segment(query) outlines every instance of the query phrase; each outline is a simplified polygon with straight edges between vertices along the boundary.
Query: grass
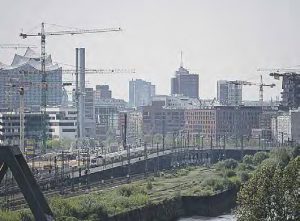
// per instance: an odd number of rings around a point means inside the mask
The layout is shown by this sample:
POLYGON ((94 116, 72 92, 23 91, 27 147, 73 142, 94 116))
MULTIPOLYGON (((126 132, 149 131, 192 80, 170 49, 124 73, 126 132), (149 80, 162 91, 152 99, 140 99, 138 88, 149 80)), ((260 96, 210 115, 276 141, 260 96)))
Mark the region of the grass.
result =
MULTIPOLYGON (((101 220, 108 216, 110 216, 150 204, 155 204, 165 200, 180 196, 205 196, 212 195, 217 192, 225 190, 241 184, 241 178, 247 180, 247 174, 251 171, 252 167, 245 163, 239 163, 233 160, 227 160, 218 163, 212 167, 208 168, 204 167, 188 167, 174 170, 167 172, 161 172, 159 176, 151 177, 141 181, 137 181, 130 184, 124 185, 114 188, 108 188, 104 190, 91 192, 90 193, 74 197, 64 198, 59 195, 48 200, 57 220, 64 220, 68 217, 72 220, 101 220)), ((7 212, 3 214, 7 217, 22 217, 19 212, 7 212)), ((9 221, 13 219, 0 219, 0 221, 9 221)), ((28 218, 28 213, 22 213, 25 214, 28 218)), ((27 220, 30 221, 29 217, 27 220)))

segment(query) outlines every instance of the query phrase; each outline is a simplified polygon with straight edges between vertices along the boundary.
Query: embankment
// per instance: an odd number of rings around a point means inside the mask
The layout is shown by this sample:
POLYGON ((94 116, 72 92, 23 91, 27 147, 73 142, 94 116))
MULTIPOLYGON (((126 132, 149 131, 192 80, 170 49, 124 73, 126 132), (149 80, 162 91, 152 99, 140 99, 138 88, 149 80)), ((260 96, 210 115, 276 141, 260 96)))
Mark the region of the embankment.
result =
POLYGON ((108 218, 108 221, 168 221, 175 220, 180 217, 185 216, 192 216, 196 215, 201 216, 217 216, 227 212, 234 208, 236 204, 237 189, 232 189, 210 196, 183 196, 165 200, 159 203, 147 205, 143 207, 137 208, 123 213, 117 214, 108 218))

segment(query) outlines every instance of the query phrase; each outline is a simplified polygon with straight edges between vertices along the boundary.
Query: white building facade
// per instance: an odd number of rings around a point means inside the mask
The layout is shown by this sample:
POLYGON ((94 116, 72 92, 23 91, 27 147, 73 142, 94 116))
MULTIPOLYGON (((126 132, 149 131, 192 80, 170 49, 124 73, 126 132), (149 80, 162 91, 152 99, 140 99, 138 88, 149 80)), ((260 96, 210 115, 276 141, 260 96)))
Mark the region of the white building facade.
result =
POLYGON ((51 108, 47 108, 47 113, 49 116, 49 130, 48 132, 50 137, 54 139, 76 139, 77 133, 77 111, 75 107, 49 107, 51 108))
POLYGON ((293 142, 295 144, 300 144, 300 111, 299 109, 297 110, 292 110, 288 112, 283 113, 280 115, 272 119, 272 135, 275 140, 279 143, 293 142))

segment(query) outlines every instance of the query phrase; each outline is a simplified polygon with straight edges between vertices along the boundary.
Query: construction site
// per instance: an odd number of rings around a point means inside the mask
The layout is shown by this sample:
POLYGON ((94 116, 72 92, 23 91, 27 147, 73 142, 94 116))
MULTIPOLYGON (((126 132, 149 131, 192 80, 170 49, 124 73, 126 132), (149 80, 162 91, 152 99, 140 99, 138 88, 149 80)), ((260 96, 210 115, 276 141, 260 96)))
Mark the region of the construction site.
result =
MULTIPOLYGON (((60 39, 76 36, 83 39, 88 35, 118 35, 125 31, 121 27, 100 29, 74 28, 41 22, 37 32, 21 32, 16 38, 18 43, 0 43, 0 53, 15 52, 10 64, 0 63, 0 211, 30 211, 36 221, 45 221, 56 220, 55 214, 50 207, 48 201, 56 196, 68 198, 105 190, 133 182, 143 180, 147 181, 147 189, 152 177, 170 176, 167 173, 193 167, 197 168, 195 175, 203 172, 197 167, 205 167, 204 173, 213 171, 212 165, 225 159, 243 160, 245 155, 253 155, 260 151, 267 152, 280 148, 300 146, 300 70, 297 65, 292 67, 258 68, 249 81, 244 75, 229 75, 216 80, 211 88, 215 88, 217 93, 209 91, 209 98, 202 96, 202 85, 209 84, 200 78, 207 73, 199 74, 184 65, 192 63, 192 59, 183 64, 183 51, 180 52, 180 66, 167 76, 169 83, 163 81, 160 86, 167 86, 170 93, 162 93, 151 77, 146 76, 140 79, 141 73, 148 69, 139 71, 134 67, 121 67, 108 69, 87 67, 89 59, 88 51, 94 48, 73 47, 71 54, 75 64, 66 64, 57 61, 50 53, 55 54, 55 49, 47 45, 52 38, 60 39), (115 96, 113 88, 106 80, 106 75, 117 79, 125 75, 132 80, 123 82, 129 93, 127 98, 115 96), (245 99, 245 90, 251 89, 252 100, 245 99), (28 40, 40 43, 35 45, 27 44, 28 40), (275 88, 280 89, 281 95, 274 92, 275 88)), ((118 56, 131 57, 121 51, 118 56)), ((180 191, 180 186, 174 184, 176 191, 180 191)), ((138 55, 147 61, 147 55, 138 55)), ((120 85, 119 90, 124 87, 120 85)))

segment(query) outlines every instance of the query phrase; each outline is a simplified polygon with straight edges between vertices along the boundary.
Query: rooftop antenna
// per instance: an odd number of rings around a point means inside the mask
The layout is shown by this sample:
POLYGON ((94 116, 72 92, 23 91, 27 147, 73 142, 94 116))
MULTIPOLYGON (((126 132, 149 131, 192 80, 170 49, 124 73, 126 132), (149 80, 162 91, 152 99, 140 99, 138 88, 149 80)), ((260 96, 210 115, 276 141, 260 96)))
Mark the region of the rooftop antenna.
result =
POLYGON ((182 69, 183 65, 183 52, 181 50, 181 59, 180 66, 182 69))

